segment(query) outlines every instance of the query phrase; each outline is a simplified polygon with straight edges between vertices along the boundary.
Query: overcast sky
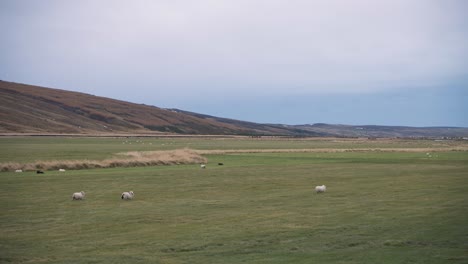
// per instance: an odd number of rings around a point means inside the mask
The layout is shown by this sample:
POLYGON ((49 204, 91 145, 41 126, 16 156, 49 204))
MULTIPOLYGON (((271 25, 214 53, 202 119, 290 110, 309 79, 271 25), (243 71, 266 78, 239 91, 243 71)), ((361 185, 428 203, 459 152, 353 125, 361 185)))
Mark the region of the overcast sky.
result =
POLYGON ((0 0, 0 79, 9 81, 77 91, 134 102, 262 123, 302 124, 323 122, 327 123, 426 126, 468 126, 468 1, 462 0, 282 0, 217 0, 207 1, 147 0, 122 1, 110 0, 73 1, 61 0, 0 0))

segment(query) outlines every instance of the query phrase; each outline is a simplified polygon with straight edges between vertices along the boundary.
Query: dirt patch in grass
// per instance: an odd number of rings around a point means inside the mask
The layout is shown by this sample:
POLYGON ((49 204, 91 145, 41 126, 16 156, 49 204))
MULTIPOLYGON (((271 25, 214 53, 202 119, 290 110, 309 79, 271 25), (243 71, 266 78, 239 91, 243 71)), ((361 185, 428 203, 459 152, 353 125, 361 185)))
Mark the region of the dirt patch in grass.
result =
POLYGON ((181 150, 164 151, 130 152, 118 153, 115 158, 100 160, 65 160, 43 161, 37 161, 30 163, 22 163, 12 162, 0 163, 0 171, 14 171, 20 169, 24 171, 39 170, 49 170, 68 169, 73 170, 99 168, 126 167, 138 167, 145 166, 168 165, 191 164, 204 163, 208 161, 198 153, 192 150, 186 149, 179 149, 181 150))

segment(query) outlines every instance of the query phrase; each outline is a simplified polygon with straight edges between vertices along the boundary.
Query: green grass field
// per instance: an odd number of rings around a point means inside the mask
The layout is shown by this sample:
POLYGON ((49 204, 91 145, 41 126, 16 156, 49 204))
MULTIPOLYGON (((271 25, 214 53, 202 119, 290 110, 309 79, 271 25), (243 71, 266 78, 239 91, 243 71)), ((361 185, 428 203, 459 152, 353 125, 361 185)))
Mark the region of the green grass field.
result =
MULTIPOLYGON (((225 155, 208 155, 207 170, 196 165, 189 165, 82 170, 61 172, 47 170, 45 174, 0 172, 0 263, 468 263, 468 152, 433 152, 430 158, 424 153, 372 152, 322 153, 241 153, 225 155), (130 190, 136 193, 133 201, 121 201, 120 193, 130 190), (72 192, 86 191, 86 200, 71 201, 72 192), (314 194, 314 186, 327 184, 327 193, 314 194)), ((172 149, 187 147, 198 149, 262 149, 392 147, 439 147, 453 142, 436 143, 429 141, 362 142, 285 140, 197 139, 124 139, 73 138, 0 138, 0 158, 1 162, 58 159, 102 159, 120 151, 172 149)))

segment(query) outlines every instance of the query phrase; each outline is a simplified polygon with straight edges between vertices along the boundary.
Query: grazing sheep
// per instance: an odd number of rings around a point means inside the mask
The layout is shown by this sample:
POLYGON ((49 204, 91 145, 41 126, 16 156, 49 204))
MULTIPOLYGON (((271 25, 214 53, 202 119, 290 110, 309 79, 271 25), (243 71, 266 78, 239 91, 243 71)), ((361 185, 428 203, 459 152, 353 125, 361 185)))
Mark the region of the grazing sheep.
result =
POLYGON ((220 164, 220 166, 225 164, 221 163, 218 163, 219 166, 220 164))
POLYGON ((326 191, 326 186, 324 185, 320 186, 316 186, 315 189, 316 193, 322 193, 326 191))
POLYGON ((40 170, 37 170, 36 173, 39 174, 44 174, 44 172, 40 170))
POLYGON ((63 169, 59 169, 59 172, 65 172, 67 170, 63 169))
POLYGON ((85 196, 85 192, 83 191, 79 192, 73 193, 72 198, 72 200, 83 200, 85 196))
POLYGON ((20 169, 14 171, 17 173, 19 173, 24 172, 20 169))
POLYGON ((121 199, 125 200, 129 200, 133 199, 134 196, 134 192, 132 191, 128 191, 130 192, 123 192, 121 196, 121 199))
POLYGON ((205 164, 201 164, 200 166, 203 170, 204 168, 205 170, 206 166, 205 164))

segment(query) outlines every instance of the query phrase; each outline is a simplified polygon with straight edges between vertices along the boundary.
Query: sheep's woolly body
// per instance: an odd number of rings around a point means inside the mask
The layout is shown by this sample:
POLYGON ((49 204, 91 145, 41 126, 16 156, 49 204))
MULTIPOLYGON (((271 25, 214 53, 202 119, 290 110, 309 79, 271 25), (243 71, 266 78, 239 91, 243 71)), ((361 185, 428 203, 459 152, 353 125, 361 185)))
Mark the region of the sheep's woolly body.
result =
POLYGON ((83 191, 79 192, 77 192, 72 195, 72 199, 75 200, 83 200, 85 196, 85 192, 83 191))
POLYGON ((132 191, 128 191, 130 192, 123 192, 121 196, 121 199, 128 200, 129 200, 133 199, 134 195, 134 192, 132 191))
POLYGON ((326 191, 326 186, 324 185, 320 185, 322 186, 316 186, 315 189, 316 193, 321 193, 326 191))

